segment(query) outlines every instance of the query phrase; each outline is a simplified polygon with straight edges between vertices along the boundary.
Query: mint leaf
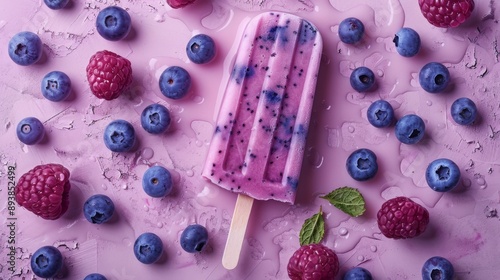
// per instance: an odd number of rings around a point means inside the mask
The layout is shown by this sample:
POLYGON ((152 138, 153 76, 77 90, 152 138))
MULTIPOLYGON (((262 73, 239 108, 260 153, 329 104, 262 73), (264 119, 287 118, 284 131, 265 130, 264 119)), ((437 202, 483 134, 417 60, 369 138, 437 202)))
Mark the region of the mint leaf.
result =
POLYGON ((361 215, 365 212, 365 202, 363 197, 357 189, 349 187, 343 187, 334 190, 325 196, 321 196, 321 198, 328 200, 331 204, 340 210, 353 217, 357 217, 361 215))
POLYGON ((306 245, 319 243, 322 239, 324 235, 325 231, 325 227, 324 223, 323 214, 321 206, 319 212, 315 214, 310 218, 305 220, 300 232, 299 236, 300 244, 301 246, 306 245))

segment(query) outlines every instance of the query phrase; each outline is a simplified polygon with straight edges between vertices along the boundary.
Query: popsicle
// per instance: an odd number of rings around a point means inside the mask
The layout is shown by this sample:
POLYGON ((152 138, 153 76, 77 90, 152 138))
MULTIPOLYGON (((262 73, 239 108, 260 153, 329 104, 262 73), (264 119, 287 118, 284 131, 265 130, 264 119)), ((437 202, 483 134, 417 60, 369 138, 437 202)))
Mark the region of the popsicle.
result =
POLYGON ((244 232, 246 228, 246 221, 251 209, 253 199, 264 200, 271 199, 293 204, 295 200, 315 92, 322 48, 322 40, 319 32, 313 24, 295 15, 278 12, 268 12, 258 15, 249 22, 244 31, 235 57, 231 75, 227 84, 203 171, 202 176, 220 187, 241 194, 238 198, 228 239, 227 249, 233 232, 244 232), (233 229, 236 220, 245 225, 243 229, 233 229))

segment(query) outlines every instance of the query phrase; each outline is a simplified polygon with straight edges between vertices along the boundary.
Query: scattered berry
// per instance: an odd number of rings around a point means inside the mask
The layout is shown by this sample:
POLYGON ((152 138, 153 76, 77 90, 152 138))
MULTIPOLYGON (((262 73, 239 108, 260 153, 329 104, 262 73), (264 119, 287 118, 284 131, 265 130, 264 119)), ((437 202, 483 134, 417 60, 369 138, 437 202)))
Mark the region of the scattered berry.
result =
POLYGON ((395 44, 397 52, 402 56, 407 57, 413 57, 419 52, 421 43, 420 36, 416 31, 412 29, 407 27, 403 27, 398 31, 394 37, 393 42, 395 44))
POLYGON ((378 226, 384 236, 395 239, 401 239, 412 238, 418 236, 424 232, 429 222, 429 214, 427 209, 406 197, 397 197, 384 202, 377 214, 377 220, 378 226))
POLYGON ((370 123, 374 126, 378 128, 387 127, 394 123, 395 117, 393 108, 390 103, 384 100, 377 100, 371 104, 368 108, 367 113, 367 118, 370 123))
POLYGON ((146 170, 143 176, 142 181, 142 185, 144 190, 149 196, 154 197, 162 197, 168 195, 172 190, 173 183, 171 175, 169 171, 165 168, 161 166, 152 166, 146 170))
POLYGON ((155 103, 148 106, 142 111, 141 118, 141 125, 143 129, 152 134, 160 134, 166 131, 170 125, 171 119, 169 110, 164 106, 160 104, 155 103))
POLYGON ((94 224, 100 224, 105 223, 109 221, 113 215, 115 208, 113 201, 107 196, 102 194, 93 195, 86 200, 83 207, 83 212, 86 219, 90 222, 94 224))
POLYGON ((205 227, 198 224, 192 224, 187 227, 182 233, 180 238, 180 242, 181 246, 185 251, 189 253, 193 253, 202 252, 206 246, 208 241, 208 232, 205 227))
POLYGON ((194 0, 167 0, 167 4, 173 8, 175 9, 184 7, 196 1, 194 0))
POLYGON ((132 70, 130 61, 112 52, 104 50, 96 53, 90 58, 89 63, 86 68, 87 78, 91 90, 94 95, 99 98, 109 100, 117 98, 132 82, 132 70))
POLYGON ((371 280, 373 279, 371 274, 367 269, 360 267, 356 267, 349 269, 346 273, 343 278, 343 280, 371 280))
POLYGON ((417 115, 413 114, 409 114, 404 116, 399 120, 397 122, 395 126, 395 135, 397 139, 401 142, 405 144, 415 144, 419 142, 423 137, 425 133, 425 124, 423 120, 417 115))
POLYGON ((21 120, 18 124, 16 129, 16 133, 19 140, 23 143, 27 145, 33 145, 39 143, 43 138, 45 134, 45 130, 43 125, 41 121, 34 117, 28 117, 21 120))
POLYGON ((375 83, 375 76, 372 70, 366 67, 362 66, 357 68, 351 73, 350 78, 350 83, 353 89, 357 91, 358 92, 366 92, 370 90, 373 86, 375 83))
POLYGON ((426 170, 426 180, 428 184, 434 191, 441 192, 446 192, 451 190, 456 187, 460 179, 461 175, 460 169, 458 167, 453 161, 445 158, 441 158, 433 161, 429 164, 426 170))
POLYGON ((131 18, 128 12, 124 9, 120 7, 116 6, 110 6, 100 11, 96 19, 96 28, 98 32, 104 39, 112 41, 117 41, 122 39, 126 37, 129 33, 131 29, 131 18))
POLYGON ((19 65, 26 66, 31 65, 39 61, 42 55, 43 50, 42 46, 42 42, 38 35, 32 32, 24 31, 25 32, 20 32, 14 35, 9 42, 8 48, 8 52, 10 57, 15 63, 19 65))
POLYGON ((371 150, 367 149, 358 149, 351 153, 351 155, 347 158, 346 163, 346 167, 349 174, 354 180, 361 181, 365 181, 370 179, 374 177, 378 170, 377 158, 375 154, 371 150))
POLYGON ((44 0, 44 2, 49 8, 54 10, 58 10, 63 8, 68 4, 69 0, 44 0))
POLYGON ((106 147, 110 150, 114 152, 126 152, 130 151, 133 147, 135 143, 135 130, 133 126, 128 122, 124 120, 115 120, 108 124, 104 131, 104 135, 103 136, 106 147))
POLYGON ((150 232, 147 232, 140 235, 136 240, 134 244, 134 253, 137 259, 142 263, 147 264, 151 264, 159 260, 163 252, 163 243, 161 239, 155 234, 150 232))
POLYGON ((475 6, 474 1, 472 0, 419 0, 418 2, 422 13, 429 23, 435 26, 440 27, 446 28, 451 27, 456 27, 466 21, 470 16, 475 6))
POLYGON ((57 219, 65 213, 68 208, 69 202, 69 193, 71 186, 69 181, 70 171, 60 164, 45 164, 36 166, 31 170, 21 176, 15 188, 15 197, 18 204, 23 207, 44 219, 51 220, 57 219))
POLYGON ((56 276, 61 270, 63 266, 63 257, 60 251, 56 247, 52 246, 43 246, 34 252, 30 259, 31 268, 34 274, 39 277, 44 278, 52 278, 56 276))
POLYGON ((60 71, 52 71, 45 75, 43 79, 42 78, 41 89, 42 95, 47 99, 54 102, 58 102, 64 100, 69 96, 71 89, 71 81, 69 77, 64 73, 60 71))
POLYGON ((439 256, 435 256, 428 259, 424 264, 422 268, 422 280, 433 280, 437 279, 442 280, 450 280, 454 279, 454 268, 450 261, 445 258, 439 256))
POLYGON ((197 34, 190 39, 186 47, 187 57, 193 62, 197 64, 202 64, 210 62, 214 58, 216 53, 215 44, 214 40, 210 36, 203 34, 197 34))
POLYGON ((107 279, 104 275, 97 273, 93 273, 88 275, 82 280, 107 280, 107 279))
POLYGON ((177 66, 171 66, 164 70, 160 76, 159 85, 161 91, 164 96, 171 99, 179 99, 187 95, 191 85, 191 78, 188 72, 184 68, 177 66))
POLYGON ((430 62, 423 67, 420 71, 419 76, 419 82, 422 88, 426 91, 430 93, 436 93, 443 92, 449 84, 450 76, 449 70, 442 64, 437 62, 430 62))
POLYGON ((337 255, 329 248, 321 244, 310 244, 308 245, 303 245, 296 251, 294 253, 289 260, 287 268, 288 274, 291 280, 301 280, 305 279, 312 280, 326 280, 333 279, 338 274, 339 268, 339 263, 337 255))
POLYGON ((477 108, 475 103, 469 98, 464 97, 456 100, 452 103, 451 108, 451 115, 454 121, 458 124, 463 125, 467 125, 472 124, 475 120, 477 116, 477 108))
POLYGON ((358 42, 362 39, 364 32, 364 25, 359 19, 351 17, 345 19, 340 23, 339 28, 339 36, 341 41, 347 44, 354 44, 358 42))

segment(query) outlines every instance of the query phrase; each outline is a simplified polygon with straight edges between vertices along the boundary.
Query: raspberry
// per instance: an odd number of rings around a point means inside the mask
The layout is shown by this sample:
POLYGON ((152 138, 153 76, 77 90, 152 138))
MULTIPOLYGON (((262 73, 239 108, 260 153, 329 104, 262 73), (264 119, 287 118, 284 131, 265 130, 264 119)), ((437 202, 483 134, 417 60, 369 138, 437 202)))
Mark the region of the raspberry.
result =
POLYGON ((387 238, 400 239, 412 238, 417 236, 424 232, 429 222, 429 213, 424 207, 406 197, 397 197, 384 202, 377 214, 377 218, 378 226, 381 231, 387 238))
POLYGON ((289 261, 287 268, 290 279, 295 280, 313 280, 334 279, 339 270, 339 263, 337 255, 330 249, 321 244, 302 245, 292 256, 289 261))
POLYGON ((69 191, 71 186, 69 181, 70 171, 60 164, 46 164, 44 165, 39 165, 21 176, 15 188, 15 198, 18 204, 37 215, 48 220, 53 220, 57 219, 65 213, 68 208, 69 202, 69 191))
POLYGON ((167 0, 167 4, 171 6, 171 7, 175 9, 184 7, 196 1, 194 0, 167 0))
POLYGON ((87 78, 91 90, 94 95, 100 99, 111 100, 117 98, 132 81, 132 70, 130 61, 112 52, 104 50, 96 53, 91 57, 89 63, 86 68, 87 78))
POLYGON ((469 18, 474 8, 475 4, 473 0, 418 0, 421 11, 425 18, 434 26, 447 28, 448 27, 457 27, 462 23, 469 18))

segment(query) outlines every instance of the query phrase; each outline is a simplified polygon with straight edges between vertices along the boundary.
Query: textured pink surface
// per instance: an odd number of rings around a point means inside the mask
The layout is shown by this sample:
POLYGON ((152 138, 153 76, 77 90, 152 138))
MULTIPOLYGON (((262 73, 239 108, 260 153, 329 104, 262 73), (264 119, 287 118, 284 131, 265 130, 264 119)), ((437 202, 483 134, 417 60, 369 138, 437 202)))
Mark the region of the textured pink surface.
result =
POLYGON ((250 21, 244 30, 227 86, 224 93, 221 108, 216 121, 214 134, 210 146, 202 175, 213 183, 233 192, 243 193, 257 199, 266 200, 272 199, 293 204, 295 200, 309 126, 322 50, 321 36, 315 27, 301 18, 287 13, 267 12, 257 16, 250 21))
POLYGON ((8 165, 17 165, 16 177, 41 163, 58 162, 71 171, 70 207, 59 220, 46 221, 21 208, 16 208, 16 277, 8 271, 9 235, 6 226, 0 234, 0 275, 5 279, 31 278, 29 256, 42 245, 56 245, 64 255, 66 266, 65 279, 81 279, 90 272, 99 272, 111 279, 162 279, 167 275, 173 279, 286 279, 286 265, 293 252, 299 247, 298 234, 303 221, 322 207, 326 220, 327 232, 324 243, 338 253, 341 273, 360 264, 381 279, 418 279, 421 266, 427 258, 436 255, 447 257, 454 265, 459 279, 496 279, 498 274, 500 220, 495 211, 500 208, 500 127, 497 115, 500 107, 499 62, 497 16, 499 1, 477 1, 472 17, 457 29, 441 29, 430 25, 420 13, 417 1, 322 0, 314 1, 266 1, 200 0, 185 8, 173 10, 163 1, 120 1, 119 5, 129 10, 133 24, 132 32, 124 41, 107 42, 95 32, 94 22, 98 11, 115 1, 72 1, 67 9, 53 11, 44 6, 41 0, 2 1, 0 13, 0 116, 4 125, 0 127, 0 205, 2 221, 6 224, 8 165), (230 67, 244 26, 253 15, 272 9, 296 14, 314 23, 322 34, 324 46, 305 157, 295 205, 271 201, 255 201, 239 267, 227 272, 220 263, 236 195, 203 181, 201 174, 223 92, 231 71, 230 67), (134 78, 130 90, 113 101, 98 100, 90 91, 85 76, 85 68, 91 55, 102 48, 112 51, 131 60, 134 78), (381 235, 376 224, 376 212, 385 200, 400 195, 406 195, 429 209, 430 223, 425 233, 411 240, 389 240, 381 235), (397 118, 411 112, 420 115, 426 123, 426 136, 417 146, 400 145, 391 128, 377 129, 369 125, 365 117, 368 106, 381 97, 393 105, 397 118), (452 193, 435 193, 426 185, 424 173, 428 163, 439 157, 448 157, 456 162, 462 173, 461 183, 452 193), (40 62, 28 67, 17 66, 9 58, 6 45, 12 36, 22 30, 38 33, 44 44, 44 54, 40 62), (115 155, 105 148, 102 138, 103 128, 113 119, 126 119, 134 125, 138 134, 138 145, 133 152, 115 155), (182 101, 165 100, 158 89, 158 77, 170 65, 181 65, 189 71, 194 82, 191 93, 182 101), (345 185, 358 188, 367 200, 367 210, 362 217, 351 218, 318 197, 345 185), (145 170, 152 164, 161 164, 173 172, 175 184, 173 194, 163 199, 151 199, 143 192, 140 181, 145 170), (362 147, 372 149, 378 156, 379 173, 373 180, 360 183, 350 178, 345 169, 345 160, 352 151, 362 147), (438 95, 427 94, 418 85, 418 70, 429 61, 443 62, 449 68, 452 79, 448 91, 438 95), (163 104, 171 110, 175 122, 165 135, 153 136, 141 130, 139 119, 141 110, 154 101, 163 104), (132 251, 134 239, 147 230, 161 236, 166 254, 158 264, 147 266, 136 261, 132 251), (95 193, 106 194, 114 200, 117 215, 109 224, 91 225, 82 215, 82 202, 95 193), (60 103, 49 102, 40 94, 40 80, 51 70, 65 71, 72 79, 73 91, 68 99, 60 103), (196 65, 188 61, 184 45, 196 33, 206 33, 213 37, 218 46, 217 57, 207 65, 196 65), (211 238, 207 252, 196 255, 185 253, 179 246, 180 232, 194 221, 206 226, 211 238), (47 128, 46 139, 36 146, 24 146, 15 137, 15 125, 26 116, 37 116, 47 128), (403 26, 412 27, 421 34, 422 50, 415 58, 404 58, 398 55, 391 38, 403 26), (476 125, 465 127, 456 125, 448 113, 454 99, 464 96, 474 99, 481 115, 476 125), (338 22, 349 16, 359 17, 365 24, 367 35, 359 45, 348 46, 341 43, 337 36, 338 22), (350 88, 348 77, 354 68, 363 65, 375 71, 378 88, 373 92, 361 95, 350 88))

